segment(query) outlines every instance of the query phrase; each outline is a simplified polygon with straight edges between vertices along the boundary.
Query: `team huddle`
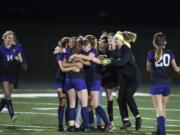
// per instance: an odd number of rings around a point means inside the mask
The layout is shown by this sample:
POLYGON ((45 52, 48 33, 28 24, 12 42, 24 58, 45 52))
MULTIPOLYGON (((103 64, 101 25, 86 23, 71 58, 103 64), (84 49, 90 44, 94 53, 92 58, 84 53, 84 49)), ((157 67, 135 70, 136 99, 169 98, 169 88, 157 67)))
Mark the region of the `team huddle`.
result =
MULTIPOLYGON (((57 46, 54 50, 54 54, 56 59, 56 65, 57 67, 55 79, 55 88, 57 92, 59 100, 58 117, 58 131, 65 131, 64 124, 67 128, 67 131, 81 131, 88 132, 93 130, 110 131, 114 129, 113 104, 113 92, 116 92, 117 98, 117 102, 119 107, 122 124, 120 128, 122 130, 131 127, 131 123, 129 118, 128 109, 132 112, 135 120, 135 130, 140 130, 142 123, 142 119, 134 98, 134 95, 138 88, 141 77, 141 72, 137 64, 136 64, 134 56, 132 52, 131 45, 135 43, 137 37, 136 33, 128 31, 118 31, 115 33, 111 33, 103 32, 98 40, 94 35, 88 35, 76 37, 64 37, 59 41, 57 46), (107 103, 107 114, 101 105, 102 97, 102 89, 104 89, 106 93, 107 103), (96 125, 94 118, 94 111, 96 115, 96 125), (82 122, 80 122, 80 116, 82 116, 82 122), (63 123, 64 119, 65 115, 65 124, 63 123)), ((180 69, 177 65, 173 54, 170 50, 166 48, 167 41, 164 33, 159 32, 153 36, 153 43, 154 49, 147 52, 147 71, 151 73, 150 92, 156 112, 157 120, 157 130, 152 134, 157 135, 166 135, 165 122, 165 110, 169 95, 170 95, 170 66, 172 66, 177 73, 180 73, 180 69)), ((0 63, 1 71, 0 76, 4 94, 4 98, 1 99, 0 106, 0 112, 6 105, 13 121, 17 118, 15 117, 11 97, 12 90, 15 79, 15 71, 17 64, 23 63, 22 50, 14 39, 15 37, 14 33, 8 31, 3 36, 3 43, 0 47, 0 63)))

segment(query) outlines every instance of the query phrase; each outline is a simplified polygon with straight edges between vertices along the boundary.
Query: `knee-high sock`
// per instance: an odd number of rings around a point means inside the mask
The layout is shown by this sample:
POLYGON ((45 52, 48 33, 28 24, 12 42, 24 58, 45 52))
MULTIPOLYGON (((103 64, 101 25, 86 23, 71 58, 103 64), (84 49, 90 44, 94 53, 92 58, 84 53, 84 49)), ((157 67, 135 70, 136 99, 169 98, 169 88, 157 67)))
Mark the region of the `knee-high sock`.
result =
POLYGON ((165 133, 165 120, 164 116, 161 116, 157 117, 157 123, 158 129, 161 134, 165 133))
POLYGON ((68 111, 68 116, 69 126, 75 126, 75 108, 69 108, 68 111))
POLYGON ((6 104, 6 101, 3 97, 0 102, 0 112, 1 112, 3 108, 4 108, 6 104))
POLYGON ((110 121, 113 121, 113 101, 108 101, 107 105, 107 109, 108 115, 110 121))
POLYGON ((58 125, 60 125, 58 126, 63 125, 64 112, 65 106, 59 106, 58 111, 58 125))
POLYGON ((89 124, 94 124, 94 114, 92 109, 88 111, 89 117, 89 124))
POLYGON ((96 109, 96 113, 99 114, 99 115, 102 119, 106 125, 109 124, 109 121, 105 112, 101 106, 98 106, 96 109))
POLYGON ((7 108, 9 113, 11 117, 12 119, 14 115, 14 110, 12 102, 12 100, 6 100, 7 108))
POLYGON ((89 126, 89 121, 88 108, 86 107, 82 107, 81 109, 81 113, 84 126, 84 128, 88 128, 89 126))

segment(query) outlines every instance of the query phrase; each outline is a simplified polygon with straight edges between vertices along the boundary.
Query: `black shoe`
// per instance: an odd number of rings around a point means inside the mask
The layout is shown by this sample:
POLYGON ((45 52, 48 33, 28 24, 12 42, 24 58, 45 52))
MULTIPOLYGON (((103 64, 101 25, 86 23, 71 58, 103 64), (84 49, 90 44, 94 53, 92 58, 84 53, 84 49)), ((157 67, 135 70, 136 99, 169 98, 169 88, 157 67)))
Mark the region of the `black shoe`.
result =
POLYGON ((131 125, 130 121, 124 121, 121 127, 119 128, 122 129, 126 129, 130 127, 131 127, 131 125))
POLYGON ((135 126, 136 130, 139 130, 141 127, 142 121, 141 117, 137 118, 135 120, 135 126))
POLYGON ((64 131, 63 125, 59 125, 58 127, 58 131, 64 131))

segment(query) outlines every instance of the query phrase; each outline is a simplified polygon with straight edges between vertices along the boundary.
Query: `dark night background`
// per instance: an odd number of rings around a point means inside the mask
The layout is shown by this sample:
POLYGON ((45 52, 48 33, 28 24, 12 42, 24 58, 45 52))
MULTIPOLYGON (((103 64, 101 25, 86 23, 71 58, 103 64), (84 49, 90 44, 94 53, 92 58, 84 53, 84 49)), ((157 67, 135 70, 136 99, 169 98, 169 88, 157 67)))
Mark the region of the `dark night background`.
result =
MULTIPOLYGON (((101 31, 105 30, 109 32, 115 32, 118 30, 129 30, 137 33, 138 37, 137 41, 133 47, 133 51, 137 62, 143 73, 144 80, 148 80, 148 73, 145 72, 146 56, 147 51, 152 48, 152 36, 157 32, 161 31, 167 34, 168 47, 175 53, 177 63, 180 63, 180 19, 179 21, 180 13, 179 4, 172 1, 158 1, 146 0, 142 1, 134 0, 125 1, 117 0, 118 1, 112 0, 61 0, 57 1, 53 0, 41 1, 29 1, 26 0, 22 1, 2 1, 0 8, 0 32, 1 36, 6 30, 14 30, 19 40, 23 46, 27 55, 29 68, 27 72, 22 75, 21 81, 26 80, 46 80, 53 81, 53 77, 55 73, 54 68, 54 57, 52 52, 57 43, 58 39, 64 36, 77 36, 81 34, 94 34, 99 38, 101 31)), ((173 79, 178 81, 180 77, 173 72, 173 79)))

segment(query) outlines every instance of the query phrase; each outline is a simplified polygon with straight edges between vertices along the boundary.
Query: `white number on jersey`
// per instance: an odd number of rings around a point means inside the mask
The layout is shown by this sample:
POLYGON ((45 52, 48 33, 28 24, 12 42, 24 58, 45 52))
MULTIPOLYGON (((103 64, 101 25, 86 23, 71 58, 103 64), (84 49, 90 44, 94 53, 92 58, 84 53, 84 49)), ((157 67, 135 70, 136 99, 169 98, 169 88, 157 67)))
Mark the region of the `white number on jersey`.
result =
POLYGON ((13 55, 7 55, 7 61, 13 61, 13 55))
POLYGON ((155 67, 168 67, 170 64, 170 55, 168 54, 163 54, 165 55, 161 56, 159 60, 155 62, 155 67))

